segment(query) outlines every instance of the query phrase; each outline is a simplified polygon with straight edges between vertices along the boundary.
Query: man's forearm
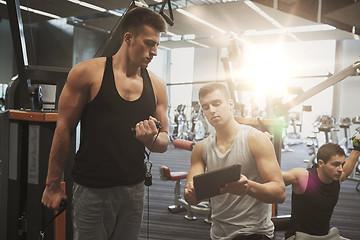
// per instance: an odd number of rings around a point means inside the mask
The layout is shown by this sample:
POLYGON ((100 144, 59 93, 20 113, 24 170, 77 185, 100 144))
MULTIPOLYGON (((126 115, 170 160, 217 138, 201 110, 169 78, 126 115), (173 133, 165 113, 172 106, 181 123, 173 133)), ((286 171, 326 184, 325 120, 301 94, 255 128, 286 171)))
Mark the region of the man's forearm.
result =
POLYGON ((69 153, 71 135, 69 134, 63 133, 59 133, 59 131, 55 132, 49 159, 48 173, 46 181, 46 186, 51 186, 60 184, 64 167, 69 153))
POLYGON ((156 135, 154 136, 153 141, 150 142, 146 144, 146 146, 147 148, 152 150, 153 152, 157 152, 162 153, 166 151, 167 151, 169 142, 169 138, 167 132, 160 132, 160 133, 156 139, 156 135))
POLYGON ((345 180, 351 173, 353 170, 360 156, 360 151, 353 150, 350 154, 345 163, 343 169, 343 173, 344 173, 341 178, 341 181, 345 180))

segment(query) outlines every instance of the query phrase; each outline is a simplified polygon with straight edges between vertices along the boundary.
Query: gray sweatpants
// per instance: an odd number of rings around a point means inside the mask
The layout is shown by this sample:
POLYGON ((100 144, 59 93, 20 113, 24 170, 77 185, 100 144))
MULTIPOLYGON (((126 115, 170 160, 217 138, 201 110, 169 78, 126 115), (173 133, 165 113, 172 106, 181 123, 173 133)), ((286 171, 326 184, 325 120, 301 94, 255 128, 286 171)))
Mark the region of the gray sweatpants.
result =
POLYGON ((128 186, 120 186, 108 188, 90 188, 74 183, 73 190, 72 210, 73 232, 73 240, 129 240, 137 240, 141 226, 144 202, 144 183, 128 186))

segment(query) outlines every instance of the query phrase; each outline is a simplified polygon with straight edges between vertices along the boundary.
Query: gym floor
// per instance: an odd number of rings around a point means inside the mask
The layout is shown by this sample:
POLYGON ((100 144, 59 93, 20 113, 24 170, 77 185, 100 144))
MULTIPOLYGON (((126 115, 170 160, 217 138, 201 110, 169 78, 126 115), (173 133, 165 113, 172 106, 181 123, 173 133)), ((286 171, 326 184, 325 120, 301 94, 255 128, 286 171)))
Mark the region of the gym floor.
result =
MULTIPOLYGON (((149 189, 150 200, 149 215, 149 222, 148 219, 148 209, 146 203, 144 211, 144 219, 141 231, 140 239, 165 240, 173 239, 182 240, 210 240, 209 233, 210 225, 204 222, 205 216, 197 216, 197 220, 191 221, 184 218, 186 212, 172 213, 167 210, 168 206, 173 204, 174 198, 173 188, 176 182, 168 181, 161 181, 159 175, 159 167, 162 165, 169 167, 171 171, 188 171, 190 164, 190 158, 191 152, 186 150, 175 148, 171 143, 167 152, 162 154, 156 153, 151 153, 150 158, 153 164, 152 170, 153 180, 153 184, 149 189)), ((335 226, 339 228, 341 235, 350 239, 360 239, 360 192, 356 191, 357 181, 351 180, 347 180, 342 183, 339 199, 334 211, 331 222, 331 226, 335 226)), ((281 169, 284 171, 297 167, 307 167, 303 160, 308 158, 307 148, 306 143, 290 146, 293 152, 282 152, 281 169)), ((285 215, 290 214, 291 205, 291 190, 289 185, 286 189, 287 197, 284 203, 278 205, 278 215, 285 215)), ((277 240, 283 239, 284 232, 275 232, 277 240)), ((182 192, 185 183, 182 179, 182 192)))

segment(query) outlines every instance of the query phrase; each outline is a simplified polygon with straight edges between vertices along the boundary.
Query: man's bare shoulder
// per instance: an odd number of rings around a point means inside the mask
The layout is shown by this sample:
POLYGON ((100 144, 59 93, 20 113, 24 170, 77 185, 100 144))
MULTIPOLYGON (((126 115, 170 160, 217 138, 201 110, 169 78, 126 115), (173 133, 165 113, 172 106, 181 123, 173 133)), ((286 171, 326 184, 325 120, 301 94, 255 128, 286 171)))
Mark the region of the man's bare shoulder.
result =
POLYGON ((158 76, 154 73, 152 71, 148 70, 149 76, 152 82, 153 86, 157 87, 160 86, 165 86, 165 81, 158 76))
POLYGON ((88 84, 92 85, 103 73, 105 66, 106 58, 102 57, 100 58, 96 58, 81 62, 75 65, 70 72, 68 78, 68 82, 76 82, 77 84, 84 85, 88 85, 88 84))
POLYGON ((309 175, 308 171, 304 168, 295 168, 286 172, 282 172, 283 180, 284 178, 285 185, 293 185, 293 189, 297 194, 301 194, 305 191, 307 183, 308 175, 309 175))
POLYGON ((192 156, 201 156, 202 154, 204 144, 205 140, 206 139, 202 140, 196 143, 193 147, 192 152, 192 156))
POLYGON ((267 133, 262 132, 255 128, 251 128, 248 133, 247 139, 248 137, 248 142, 251 146, 255 146, 255 147, 259 145, 260 144, 264 144, 269 145, 270 142, 271 144, 270 138, 270 134, 265 134, 267 133))
MULTIPOLYGON (((165 81, 152 72, 150 71, 148 71, 154 91, 155 96, 156 98, 156 102, 158 103, 160 99, 163 102, 162 100, 166 99, 167 99, 166 90, 166 86, 165 81)), ((166 104, 167 104, 167 100, 166 100, 166 104)))
POLYGON ((106 59, 105 57, 99 57, 101 58, 96 58, 81 62, 75 65, 71 71, 76 71, 80 73, 85 74, 100 71, 98 70, 104 69, 105 65, 106 59))

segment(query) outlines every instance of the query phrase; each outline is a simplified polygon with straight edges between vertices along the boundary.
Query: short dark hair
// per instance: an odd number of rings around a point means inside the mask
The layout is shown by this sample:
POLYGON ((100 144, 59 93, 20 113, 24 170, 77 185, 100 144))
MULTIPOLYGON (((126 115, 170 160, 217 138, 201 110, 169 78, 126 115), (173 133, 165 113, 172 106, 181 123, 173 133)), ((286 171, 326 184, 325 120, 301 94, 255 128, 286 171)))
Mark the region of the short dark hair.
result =
POLYGON ((126 32, 130 32, 137 36, 145 25, 149 26, 159 31, 160 32, 166 32, 167 28, 167 26, 165 20, 157 13, 147 8, 143 7, 135 7, 126 13, 122 20, 122 35, 123 37, 126 32))
POLYGON ((218 83, 209 83, 200 88, 198 96, 199 96, 199 99, 210 93, 214 92, 216 90, 220 90, 226 98, 227 99, 229 100, 230 99, 230 95, 228 90, 227 87, 222 84, 218 83))
POLYGON ((326 164, 333 156, 346 156, 344 151, 338 144, 332 143, 324 143, 319 149, 317 155, 317 160, 321 160, 320 159, 326 164))

